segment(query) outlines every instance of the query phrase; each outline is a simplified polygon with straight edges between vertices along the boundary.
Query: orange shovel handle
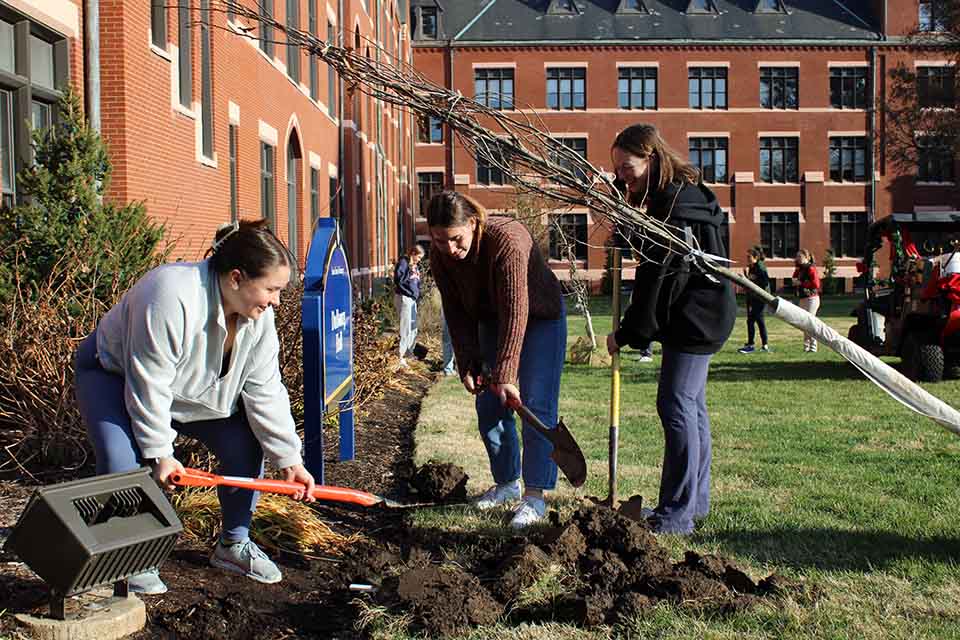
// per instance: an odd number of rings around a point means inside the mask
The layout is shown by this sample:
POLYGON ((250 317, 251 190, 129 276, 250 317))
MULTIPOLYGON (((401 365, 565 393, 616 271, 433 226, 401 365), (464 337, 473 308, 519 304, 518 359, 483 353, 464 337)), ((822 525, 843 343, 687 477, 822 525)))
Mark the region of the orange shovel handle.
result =
MULTIPOLYGON (((183 473, 175 472, 170 475, 170 481, 179 486, 207 487, 226 486, 287 495, 293 495, 304 490, 306 485, 296 482, 279 480, 216 475, 211 473, 195 469, 185 468, 183 473)), ((348 503, 364 506, 374 506, 384 502, 383 498, 374 494, 347 488, 323 485, 316 485, 312 493, 313 497, 318 500, 348 503)))

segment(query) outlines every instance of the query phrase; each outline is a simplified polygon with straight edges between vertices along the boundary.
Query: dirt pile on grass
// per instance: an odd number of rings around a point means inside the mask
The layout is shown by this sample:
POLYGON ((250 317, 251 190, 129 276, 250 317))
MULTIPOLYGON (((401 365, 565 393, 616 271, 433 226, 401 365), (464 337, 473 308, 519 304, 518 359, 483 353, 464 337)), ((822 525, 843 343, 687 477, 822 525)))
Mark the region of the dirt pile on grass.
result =
POLYGON ((607 508, 583 507, 568 521, 523 539, 430 530, 398 542, 393 565, 376 560, 379 555, 362 551, 351 564, 352 573, 380 586, 373 600, 395 615, 409 615, 413 631, 422 630, 433 636, 447 636, 473 625, 493 623, 505 615, 511 620, 537 621, 560 620, 588 627, 625 621, 663 601, 703 611, 723 613, 750 607, 760 598, 775 595, 792 586, 782 578, 774 575, 757 582, 725 558, 688 552, 682 561, 674 562, 645 525, 607 508), (528 590, 550 573, 562 575, 562 586, 543 599, 530 598, 528 590), (469 549, 471 556, 450 557, 452 548, 469 549))
POLYGON ((466 488, 468 477, 461 467, 450 463, 440 463, 433 461, 429 461, 418 469, 410 480, 410 484, 417 492, 417 500, 421 502, 454 503, 461 503, 466 501, 467 495, 466 488))

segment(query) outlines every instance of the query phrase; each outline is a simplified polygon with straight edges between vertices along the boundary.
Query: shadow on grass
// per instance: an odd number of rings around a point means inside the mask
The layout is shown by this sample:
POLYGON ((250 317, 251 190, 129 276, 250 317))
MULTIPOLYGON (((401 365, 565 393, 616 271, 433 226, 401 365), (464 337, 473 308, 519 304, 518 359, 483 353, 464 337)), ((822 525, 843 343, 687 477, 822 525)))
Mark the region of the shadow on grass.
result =
POLYGON ((717 543, 721 548, 721 553, 733 553, 759 562, 790 566, 799 569, 870 571, 886 568, 897 562, 905 560, 918 560, 931 562, 952 563, 960 561, 960 539, 940 537, 910 537, 888 531, 854 531, 826 528, 790 528, 784 527, 748 532, 729 530, 701 533, 698 538, 707 543, 717 543))
POLYGON ((712 363, 709 374, 709 381, 783 380, 787 381, 800 380, 850 380, 863 378, 862 374, 854 367, 844 361, 808 361, 804 362, 764 361, 760 359, 762 355, 744 356, 744 361, 735 363, 726 362, 712 363))

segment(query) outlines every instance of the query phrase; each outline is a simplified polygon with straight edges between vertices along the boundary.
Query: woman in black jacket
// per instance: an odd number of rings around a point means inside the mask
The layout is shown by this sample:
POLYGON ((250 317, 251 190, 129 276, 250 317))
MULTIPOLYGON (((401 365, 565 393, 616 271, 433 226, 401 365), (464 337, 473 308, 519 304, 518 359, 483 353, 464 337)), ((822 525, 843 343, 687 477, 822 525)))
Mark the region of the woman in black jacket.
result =
MULTIPOLYGON (((732 331, 736 314, 736 303, 731 283, 706 275, 682 249, 668 247, 638 235, 630 240, 638 261, 631 304, 626 308, 619 330, 606 336, 608 351, 612 354, 625 345, 641 349, 658 340, 664 349, 656 404, 665 434, 665 448, 658 505, 650 514, 649 524, 656 533, 692 534, 695 519, 705 518, 709 510, 711 447, 710 424, 704 395, 710 359, 722 346, 732 331)), ((727 253, 719 232, 724 216, 713 193, 699 181, 699 172, 664 142, 654 125, 638 124, 619 132, 611 148, 616 175, 626 183, 630 204, 673 227, 673 232, 705 253, 725 257, 727 253)))

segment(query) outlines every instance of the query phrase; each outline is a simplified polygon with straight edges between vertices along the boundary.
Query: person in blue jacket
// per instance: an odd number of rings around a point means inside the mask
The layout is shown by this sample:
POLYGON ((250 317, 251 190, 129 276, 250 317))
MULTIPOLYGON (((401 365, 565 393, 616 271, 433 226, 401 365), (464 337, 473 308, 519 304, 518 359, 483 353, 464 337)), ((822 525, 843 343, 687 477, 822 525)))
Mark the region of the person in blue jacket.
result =
MULTIPOLYGON (((656 404, 666 439, 657 507, 648 513, 651 529, 658 533, 690 534, 695 520, 705 517, 709 511, 712 443, 706 400, 706 383, 711 356, 721 348, 733 329, 736 313, 736 302, 731 284, 708 275, 697 267, 695 258, 635 234, 629 241, 638 260, 632 297, 617 331, 607 336, 607 349, 612 355, 625 345, 644 350, 653 340, 662 343, 662 359, 656 404)), ((719 231, 724 216, 715 196, 700 180, 699 172, 666 143, 652 124, 638 124, 620 131, 612 146, 612 157, 617 177, 626 183, 629 202, 639 210, 671 226, 678 237, 691 239, 702 252, 724 257, 727 253, 719 231)))
POLYGON ((421 278, 418 264, 425 254, 424 249, 418 244, 414 244, 397 262, 394 273, 395 294, 394 299, 399 325, 399 363, 400 367, 407 367, 406 358, 411 355, 415 345, 418 331, 417 322, 417 304, 420 294, 420 282, 421 278))
MULTIPOLYGON (((185 469, 174 455, 174 442, 180 434, 201 441, 216 455, 222 475, 262 477, 265 453, 288 480, 306 485, 294 498, 313 501, 314 478, 303 466, 300 442, 279 368, 279 344, 273 313, 297 263, 271 230, 267 220, 237 222, 220 227, 206 259, 197 263, 179 262, 162 265, 145 274, 103 317, 94 331, 81 343, 76 354, 75 385, 77 403, 96 456, 97 474, 118 473, 149 465, 158 484, 172 490, 171 474, 185 469)), ((259 493, 255 491, 222 487, 218 489, 222 520, 221 534, 210 557, 210 565, 265 583, 277 583, 283 578, 279 569, 248 536, 259 493)), ((165 593, 166 587, 155 570, 128 579, 132 591, 150 594, 165 593)))

